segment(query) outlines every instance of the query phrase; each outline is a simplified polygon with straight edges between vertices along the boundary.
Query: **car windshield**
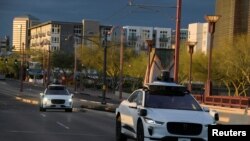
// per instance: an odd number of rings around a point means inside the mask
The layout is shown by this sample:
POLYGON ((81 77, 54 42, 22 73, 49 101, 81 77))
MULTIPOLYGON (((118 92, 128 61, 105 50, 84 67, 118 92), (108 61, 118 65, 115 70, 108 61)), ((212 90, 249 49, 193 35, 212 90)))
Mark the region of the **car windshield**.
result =
POLYGON ((67 90, 64 86, 49 86, 45 93, 47 95, 69 95, 69 94, 67 90))
POLYGON ((153 108, 168 109, 186 110, 190 110, 201 111, 202 109, 200 106, 190 94, 182 88, 180 88, 174 87, 176 88, 170 87, 169 88, 159 89, 158 90, 156 89, 150 90, 146 92, 145 105, 147 107, 153 108))

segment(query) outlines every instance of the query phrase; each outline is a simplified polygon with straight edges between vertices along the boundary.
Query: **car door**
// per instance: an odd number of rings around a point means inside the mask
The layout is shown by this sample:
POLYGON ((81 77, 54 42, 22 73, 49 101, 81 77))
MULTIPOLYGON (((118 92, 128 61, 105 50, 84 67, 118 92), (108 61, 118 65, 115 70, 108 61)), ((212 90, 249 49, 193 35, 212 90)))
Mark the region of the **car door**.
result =
POLYGON ((138 111, 139 109, 137 108, 142 106, 142 91, 140 90, 137 91, 135 91, 133 99, 130 100, 132 101, 128 101, 131 103, 131 106, 129 106, 129 112, 132 118, 133 122, 133 127, 132 125, 134 133, 135 133, 136 129, 137 122, 139 115, 138 116, 138 111))

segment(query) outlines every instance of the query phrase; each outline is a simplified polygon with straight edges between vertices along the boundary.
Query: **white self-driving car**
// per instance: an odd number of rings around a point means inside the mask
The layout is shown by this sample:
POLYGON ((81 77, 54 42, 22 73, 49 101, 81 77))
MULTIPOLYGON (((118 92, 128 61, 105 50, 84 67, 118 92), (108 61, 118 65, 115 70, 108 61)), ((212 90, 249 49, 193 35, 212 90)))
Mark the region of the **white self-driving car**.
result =
POLYGON ((73 106, 73 94, 70 94, 66 87, 64 85, 52 84, 47 87, 43 93, 40 93, 40 111, 46 111, 46 109, 65 109, 65 111, 70 112, 72 112, 73 106))
POLYGON ((208 131, 208 125, 214 125, 218 119, 218 113, 214 114, 214 116, 200 106, 199 104, 184 86, 173 83, 163 82, 154 82, 148 84, 144 88, 136 90, 129 96, 127 100, 122 101, 118 108, 116 110, 116 141, 125 141, 129 138, 135 138, 139 141, 156 141, 160 140, 167 141, 207 141, 208 131))

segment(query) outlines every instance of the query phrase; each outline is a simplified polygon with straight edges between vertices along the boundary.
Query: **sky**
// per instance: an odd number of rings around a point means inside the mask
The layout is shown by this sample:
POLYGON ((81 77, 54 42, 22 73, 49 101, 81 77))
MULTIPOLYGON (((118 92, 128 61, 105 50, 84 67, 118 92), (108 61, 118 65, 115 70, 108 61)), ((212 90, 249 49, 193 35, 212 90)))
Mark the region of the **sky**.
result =
MULTIPOLYGON (((14 17, 29 14, 38 18, 42 22, 52 20, 57 21, 80 22, 84 19, 98 20, 101 24, 106 25, 118 25, 143 26, 160 27, 175 28, 176 8, 170 8, 176 6, 176 0, 132 0, 133 5, 129 6, 129 0, 0 0, 0 38, 3 38, 6 34, 12 38, 12 24, 14 17)), ((208 14, 214 14, 215 4, 215 0, 182 0, 181 27, 183 28, 187 28, 189 23, 205 22, 204 16, 208 14)))

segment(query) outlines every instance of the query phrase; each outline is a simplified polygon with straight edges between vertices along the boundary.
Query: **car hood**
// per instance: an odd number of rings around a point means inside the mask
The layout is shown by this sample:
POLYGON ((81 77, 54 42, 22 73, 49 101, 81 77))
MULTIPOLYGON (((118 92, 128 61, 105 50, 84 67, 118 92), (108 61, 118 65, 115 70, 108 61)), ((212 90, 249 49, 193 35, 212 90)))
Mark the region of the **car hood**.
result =
POLYGON ((200 111, 181 110, 167 109, 161 109, 147 108, 147 117, 157 121, 166 122, 182 122, 193 123, 208 124, 212 124, 214 123, 214 119, 213 118, 208 112, 200 111))
POLYGON ((69 95, 45 95, 44 97, 48 98, 49 99, 69 99, 72 97, 69 95))

